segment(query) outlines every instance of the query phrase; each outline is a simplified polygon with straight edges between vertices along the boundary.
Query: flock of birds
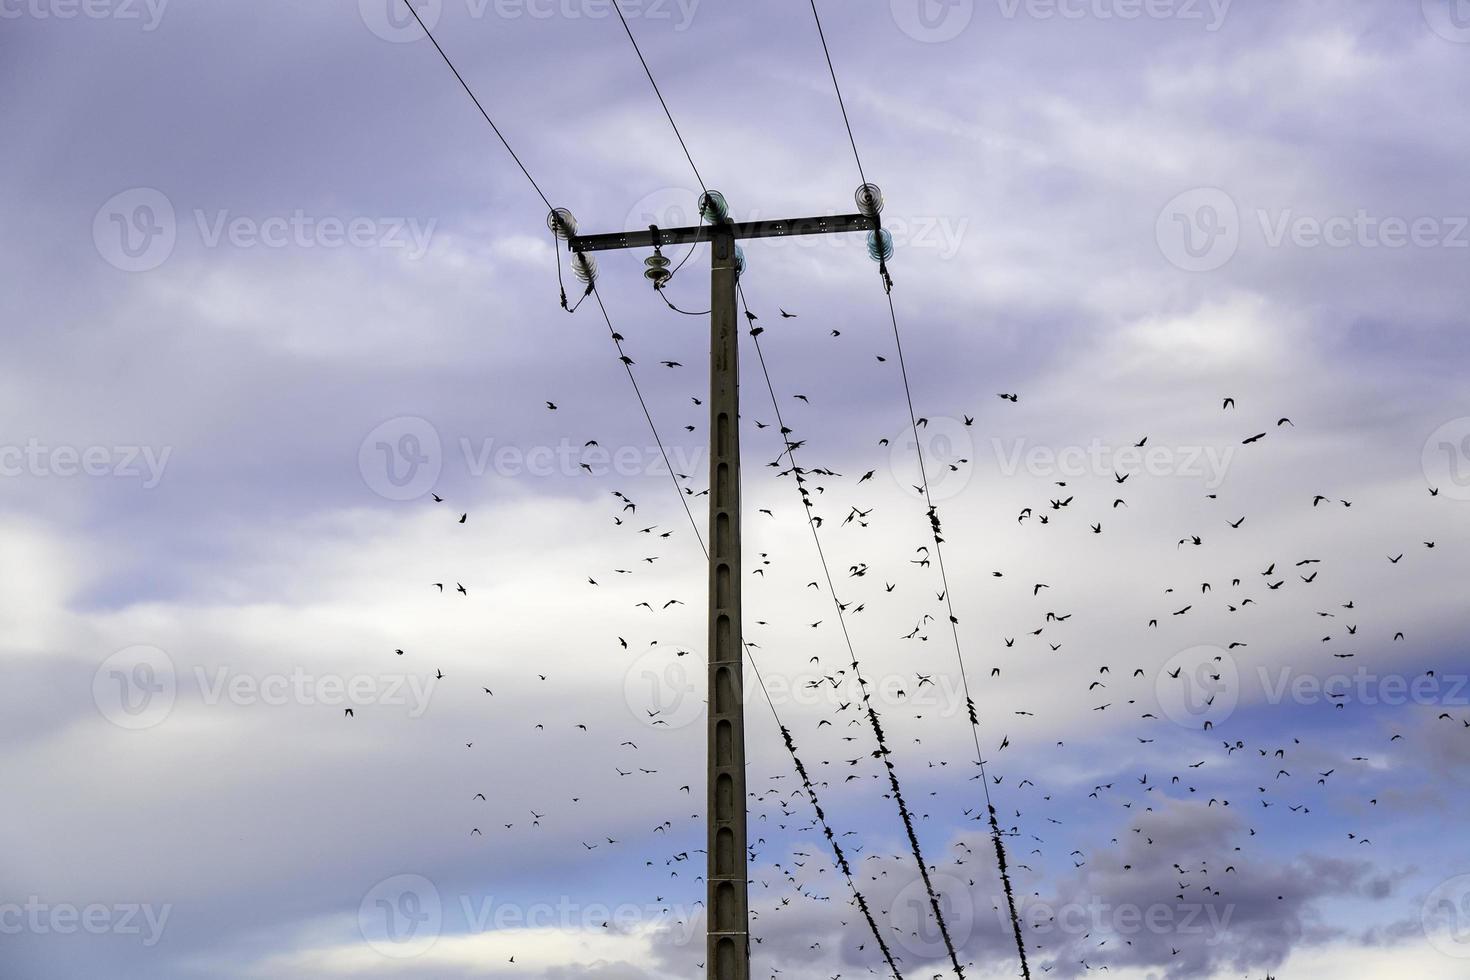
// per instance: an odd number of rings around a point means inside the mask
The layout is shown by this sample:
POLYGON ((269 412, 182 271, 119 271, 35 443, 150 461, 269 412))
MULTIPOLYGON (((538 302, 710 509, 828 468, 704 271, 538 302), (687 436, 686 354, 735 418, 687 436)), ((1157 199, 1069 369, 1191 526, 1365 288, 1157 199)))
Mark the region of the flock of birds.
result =
MULTIPOLYGON (((1337 784, 1413 749, 1414 729, 1388 731, 1378 745, 1363 744, 1360 731, 1332 734, 1315 723, 1287 736, 1300 711, 1289 705, 1246 735, 1212 704, 1231 689, 1224 663, 1272 642, 1261 622, 1266 613, 1321 635, 1324 663, 1357 661, 1408 639, 1409 629, 1372 595, 1352 595, 1331 559, 1284 552, 1272 536, 1250 539, 1256 560, 1220 559, 1204 580, 1160 581, 1133 651, 1149 650, 1149 636, 1184 618, 1201 619, 1218 652, 1165 670, 1150 653, 1105 655, 1087 642, 1067 605, 1086 597, 996 568, 1012 623, 964 628, 972 683, 987 705, 1005 704, 1005 668, 1047 661, 1057 684, 1075 688, 1048 704, 981 712, 978 728, 1013 867, 1035 900, 1056 878, 1105 867, 1110 876, 1146 878, 1160 903, 1227 905, 1248 862, 1275 865, 1268 837, 1284 834, 1282 818, 1310 820, 1345 800, 1337 784), (1091 719, 1137 751, 1117 758, 1118 776, 1077 790, 1056 774, 1105 770, 1098 745, 1028 735, 1073 702, 1085 703, 1091 719), (1191 814, 1231 813, 1225 857, 1182 851, 1179 834, 1154 834, 1166 814, 1183 807, 1191 814), (1184 733, 1159 714, 1175 683, 1200 693, 1196 732, 1184 733), (1112 818, 1127 828, 1103 843, 1097 829, 1112 818)), ((850 595, 838 603, 820 573, 808 576, 799 600, 820 611, 783 624, 770 621, 771 595, 753 586, 776 571, 776 557, 764 551, 747 566, 747 639, 780 629, 828 636, 832 643, 758 649, 766 676, 803 668, 823 707, 788 720, 834 823, 883 826, 882 839, 895 841, 882 756, 863 722, 869 704, 909 740, 891 739, 898 775, 921 785, 920 824, 946 830, 927 832, 929 869, 982 896, 1000 913, 995 862, 963 835, 969 825, 983 846, 984 814, 973 758, 966 757, 961 718, 914 708, 938 676, 953 685, 955 664, 920 646, 952 619, 935 567, 938 522, 920 524, 922 503, 905 515, 867 495, 880 465, 850 475, 795 463, 808 443, 746 400, 746 418, 758 430, 775 428, 781 454, 768 463, 780 480, 795 482, 794 517, 854 548, 873 527, 915 537, 907 555, 875 557, 834 570, 850 595), (913 610, 912 628, 868 639, 909 662, 914 679, 878 696, 867 693, 836 643, 834 617, 869 617, 884 604, 913 610)), ((678 773, 640 762, 640 741, 562 720, 603 753, 609 776, 625 793, 665 803, 673 814, 652 827, 604 832, 597 807, 569 785, 558 809, 481 791, 465 795, 467 837, 517 847, 525 834, 565 833, 589 859, 640 860, 649 877, 652 905, 684 921, 703 905, 703 749, 678 773)), ((776 770, 749 791, 752 935, 757 964, 766 933, 799 909, 825 908, 840 923, 839 961, 866 973, 887 972, 819 842, 820 826, 791 770, 776 770)), ((1143 956, 1169 976, 1174 960, 1200 970, 1199 942, 1170 936, 1139 950, 1148 940, 1098 930, 1059 936, 1052 922, 1024 916, 1025 945, 1039 972, 1075 977, 1143 956)), ((689 529, 643 516, 670 501, 648 503, 610 488, 607 520, 627 558, 612 567, 583 569, 577 578, 585 589, 636 589, 641 570, 698 554, 689 529)), ((913 879, 913 858, 899 847, 867 854, 857 831, 836 835, 859 860, 853 880, 879 910, 877 920, 903 969, 934 976, 944 956, 924 944, 925 926, 890 909, 894 886, 913 879)), ((1062 481, 1014 515, 1020 530, 1095 538, 1129 515, 1129 498, 1146 475, 1116 471, 1104 495, 1062 481)), ((1167 520, 1127 519, 1126 530, 1205 568, 1219 537, 1250 533, 1223 486, 1205 494, 1196 526, 1164 531, 1167 520)), ((1373 847, 1375 797, 1348 810, 1360 824, 1321 845, 1341 856, 1373 847)), ((677 596, 644 594, 628 604, 637 616, 703 605, 703 575, 677 596)), ((649 626, 609 632, 610 653, 629 658, 661 647, 649 626)), ((1242 426, 1239 445, 1249 452, 1296 429, 1293 419, 1272 413, 1262 425, 1242 426)), ((1434 559, 1435 539, 1426 535, 1382 557, 1389 575, 1434 559)), ((637 705, 648 738, 692 741, 668 726, 665 705, 637 705)), ((1323 507, 1350 509, 1354 502, 1331 494, 1303 493, 1298 520, 1323 507)), ((703 497, 702 475, 675 473, 685 497, 703 497)), ((989 929, 987 958, 1001 963, 1013 949, 989 929)), ((1443 711, 1437 721, 1470 736, 1470 717, 1443 711)), ((423 587, 468 599, 472 590, 448 579, 423 587)), ((1333 713, 1359 708, 1344 694, 1327 694, 1333 713)), ((752 761, 765 757, 753 743, 770 735, 751 717, 752 761)), ((814 555, 791 554, 780 562, 816 570, 814 555)), ((702 969, 702 934, 690 939, 691 964, 702 969)), ((810 958, 829 952, 804 924, 810 958)), ((1002 413, 1021 403, 1021 393, 1004 392, 1002 413)), ((792 970, 780 961, 766 964, 773 979, 792 970)), ((749 515, 775 521, 779 503, 749 515)), ((665 644, 669 659, 700 653, 665 644)), ((941 461, 952 471, 975 465, 971 459, 941 461)), ((1126 441, 1142 451, 1150 436, 1139 432, 1126 441)), ((1219 412, 1237 413, 1235 397, 1223 397, 1219 412)), ((1424 663, 1412 673, 1433 680, 1436 667, 1424 663)), ((480 679, 465 679, 491 698, 495 691, 480 679)), ((542 684, 549 676, 529 666, 520 668, 542 684)), ((1081 543, 1064 537, 1046 542, 1070 549, 1081 543)), ((451 519, 464 526, 471 515, 456 508, 451 519)), ((968 428, 981 413, 955 413, 968 428)), ((951 548, 980 547, 961 536, 951 548)), ((507 732, 506 745, 530 735, 507 732)))

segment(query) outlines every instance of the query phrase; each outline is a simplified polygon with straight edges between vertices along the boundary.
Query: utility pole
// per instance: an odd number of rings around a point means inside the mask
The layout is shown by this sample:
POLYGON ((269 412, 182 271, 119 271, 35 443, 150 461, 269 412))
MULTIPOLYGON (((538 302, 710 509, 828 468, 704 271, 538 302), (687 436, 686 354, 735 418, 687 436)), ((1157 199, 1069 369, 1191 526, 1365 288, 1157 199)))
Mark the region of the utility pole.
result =
POLYGON ((708 980, 749 980, 747 805, 745 767, 742 639, 738 317, 737 286, 743 263, 735 242, 745 239, 870 231, 870 255, 876 247, 885 259, 892 250, 877 218, 882 198, 870 184, 858 191, 858 202, 864 213, 747 223, 731 223, 724 200, 716 191, 701 196, 700 206, 706 225, 666 230, 653 226, 644 231, 580 237, 554 213, 552 226, 576 255, 608 249, 653 248, 645 276, 659 289, 669 277, 661 247, 710 241, 712 255, 710 369, 710 490, 708 539, 707 948, 706 967, 708 980))

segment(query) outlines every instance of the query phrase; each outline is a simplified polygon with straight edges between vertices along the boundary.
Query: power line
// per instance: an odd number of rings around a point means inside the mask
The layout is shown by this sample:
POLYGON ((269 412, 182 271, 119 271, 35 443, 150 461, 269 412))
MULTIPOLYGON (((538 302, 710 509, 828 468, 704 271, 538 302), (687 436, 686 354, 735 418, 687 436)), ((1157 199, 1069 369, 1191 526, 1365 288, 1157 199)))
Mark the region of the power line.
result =
MULTIPOLYGON (((787 728, 780 721, 779 716, 775 716, 783 738, 796 766, 813 805, 823 825, 824 832, 832 845, 839 868, 844 874, 859 906, 864 915, 878 945, 895 976, 901 980, 901 976, 882 935, 870 912, 866 902, 853 879, 845 858, 830 827, 826 825, 825 817, 818 803, 815 791, 807 777, 806 772, 796 755, 795 748, 787 728)), ((911 817, 904 802, 893 765, 888 759, 889 754, 885 744, 881 728, 869 704, 869 717, 875 732, 895 796, 914 851, 915 857, 932 901, 935 914, 940 918, 940 928, 945 937, 946 945, 949 945, 948 933, 936 898, 929 881, 927 872, 913 827, 911 817)), ((648 64, 641 51, 627 21, 615 0, 614 7, 628 37, 672 128, 679 143, 704 194, 703 200, 710 200, 710 194, 696 165, 693 160, 692 155, 662 94, 648 64)), ((853 654, 851 642, 847 635, 845 621, 842 626, 855 672, 858 666, 855 654, 853 654)), ((749 649, 742 636, 741 641, 746 651, 746 655, 754 668, 755 663, 754 658, 750 656, 749 649)), ((762 680, 762 689, 774 715, 775 709, 762 680)), ((863 699, 866 705, 869 700, 865 683, 858 672, 859 679, 863 684, 863 699)), ((687 313, 677 307, 665 297, 663 297, 666 304, 675 312, 687 313)), ((693 250, 692 246, 679 265, 683 265, 693 250)), ((827 576, 830 590, 832 580, 828 569, 827 576)), ((702 224, 704 217, 704 207, 700 208, 702 224)), ((824 569, 826 568, 825 556, 821 556, 824 569)), ((820 540, 817 544, 819 555, 821 555, 820 540)), ((741 300, 743 305, 745 299, 741 290, 741 300)), ((700 544, 703 550, 704 546, 701 538, 700 544)), ((840 607, 839 609, 839 622, 841 622, 840 607)), ((760 679, 758 669, 756 678, 760 679)), ((632 375, 630 368, 629 373, 630 379, 632 375)), ((953 956, 953 946, 950 950, 953 956)), ((769 387, 769 376, 767 380, 769 387)))
POLYGON ((867 181, 839 84, 819 14, 814 0, 810 0, 814 18, 823 50, 838 99, 842 115, 862 183, 866 185, 867 181))
MULTIPOLYGON (((795 459, 795 444, 791 438, 791 431, 785 426, 756 328, 751 331, 783 443, 783 453, 790 461, 807 523, 811 531, 853 670, 858 683, 870 726, 873 730, 903 824, 945 946, 950 956, 957 976, 963 977, 963 972, 926 865, 910 812, 907 806, 881 725, 873 708, 867 682, 862 673, 846 624, 843 605, 838 597, 814 517, 810 512, 809 492, 802 485, 805 481, 802 470, 795 459)), ((742 288, 739 295, 748 320, 752 322, 742 288)))
MULTIPOLYGON (((673 482, 678 496, 702 549, 704 545, 698 528, 671 465, 664 445, 631 367, 631 360, 624 352, 621 345, 622 337, 615 329, 595 284, 595 275, 589 284, 588 292, 594 295, 645 418, 654 437, 662 458, 673 482)), ((490 126, 550 212, 557 211, 546 196, 457 68, 419 15, 410 0, 402 0, 473 103, 490 126)), ((558 276, 560 280, 560 262, 558 256, 558 276)), ((563 289, 563 306, 565 301, 563 289)))
POLYGON ((693 517, 682 489, 679 484, 660 435, 631 367, 632 362, 622 348, 622 336, 614 328, 598 290, 594 285, 592 292, 609 330, 610 334, 644 416, 647 421, 684 511, 702 549, 704 545, 697 523, 693 517))
POLYGON ((504 135, 485 109, 452 61, 419 15, 410 0, 403 0, 417 22, 486 121, 491 127, 507 151, 530 183, 549 211, 555 210, 546 196, 513 149, 504 135))
MULTIPOLYGON (((798 754, 788 728, 782 721, 748 644, 742 635, 742 647, 796 770, 811 803, 822 831, 832 848, 838 868, 843 874, 858 906, 896 980, 903 978, 863 895, 857 885, 845 856, 820 804, 816 791, 798 754)), ((592 292, 604 317, 618 353, 655 440, 702 553, 708 561, 708 549, 687 502, 686 496, 675 478, 663 443, 631 367, 631 359, 623 352, 621 336, 614 329, 598 291, 594 288, 592 292)))
MULTIPOLYGON (((1009 874, 1001 831, 990 793, 979 736, 979 718, 969 687, 958 630, 958 620, 954 613, 953 599, 943 556, 941 524, 930 491, 912 395, 891 288, 891 280, 885 275, 883 279, 907 406, 920 470, 921 484, 941 579, 955 652, 965 694, 974 745, 998 867, 1012 925, 1022 976, 1028 980, 1030 976, 1024 941, 1009 874)), ((815 0, 809 1, 859 173, 865 187, 867 181, 815 0)))
MULTIPOLYGON (((862 690, 863 700, 868 709, 869 722, 874 731, 900 814, 910 840, 912 850, 931 902, 933 910, 946 946, 953 961, 957 975, 962 976, 962 969, 959 964, 956 952, 951 942, 939 903, 930 881, 917 836, 897 778, 896 770, 889 758, 889 752, 886 746, 881 726, 871 706, 866 683, 861 674, 846 625, 841 613, 841 605, 838 603, 838 618, 852 661, 853 668, 858 677, 862 690)), ((648 64, 641 51, 627 21, 615 0, 614 8, 645 72, 692 169, 704 192, 704 200, 708 200, 710 195, 685 141, 660 90, 648 64)), ((812 528, 818 551, 834 602, 838 601, 831 577, 815 526, 809 519, 809 524, 812 528)), ((805 490, 799 486, 801 478, 798 470, 797 475, 798 485, 805 496, 805 490)), ((669 302, 670 307, 677 312, 685 312, 676 308, 669 302)), ((792 460, 793 468, 797 467, 793 455, 792 460)), ((779 409, 777 405, 778 424, 780 424, 779 409)), ((775 399, 773 388, 771 392, 773 403, 775 399)), ((744 304, 743 289, 740 301, 744 304)), ((856 145, 854 140, 853 147, 856 155, 856 145)), ((770 380, 767 374, 767 383, 769 388, 770 380)), ((756 342, 759 351, 758 336, 756 342)))
MULTIPOLYGON (((815 790, 798 755, 788 729, 782 721, 749 646, 742 636, 742 647, 783 739, 783 743, 791 757, 795 769, 804 786, 823 832, 833 849, 837 863, 853 893, 855 901, 866 920, 896 980, 903 979, 865 899, 855 882, 851 870, 822 808, 815 790)), ((667 451, 632 367, 632 362, 622 348, 622 337, 616 330, 595 283, 595 276, 588 289, 596 301, 647 423, 702 553, 708 558, 708 549, 672 467, 667 451)), ((409 2, 403 0, 473 102, 489 124, 549 210, 556 211, 467 83, 409 2)), ((702 188, 703 181, 660 93, 659 98, 702 188)), ((644 67, 657 94, 658 89, 645 60, 644 67)), ((629 30, 629 37, 637 51, 637 44, 629 30)), ((560 279, 560 263, 558 259, 558 275, 560 279)))
MULTIPOLYGON (((823 810, 787 727, 783 724, 749 646, 742 635, 741 644, 806 792, 825 836, 833 849, 835 858, 872 933, 896 980, 904 980, 864 897, 857 886, 849 865, 823 810)), ((597 288, 595 273, 589 279, 588 292, 594 296, 644 416, 649 426, 701 551, 708 560, 709 552, 672 468, 667 452, 632 368, 632 360, 622 350, 622 337, 615 329, 597 288)), ((403 0, 414 18, 547 208, 552 215, 557 212, 508 141, 409 0, 403 0)), ((619 9, 618 14, 701 187, 708 199, 708 191, 641 52, 619 9)), ((566 307, 565 291, 562 287, 562 306, 566 307)), ((558 280, 562 276, 558 256, 558 280)), ((693 247, 679 266, 692 254, 693 247)))
POLYGON ((708 190, 680 131, 631 30, 629 25, 621 10, 617 0, 613 0, 613 6, 640 62, 667 117, 702 190, 708 196, 708 190))
POLYGON ((999 825, 989 789, 979 737, 979 720, 974 700, 971 696, 958 633, 958 620, 954 613, 953 599, 943 557, 941 525, 931 496, 918 429, 891 292, 886 293, 891 318, 900 367, 920 471, 921 482, 935 547, 936 564, 940 572, 948 617, 971 725, 972 737, 1003 889, 1012 921, 1023 977, 1029 978, 1029 970, 999 825))
MULTIPOLYGON (((857 675, 862 689, 863 700, 868 709, 868 716, 878 742, 883 760, 899 810, 909 838, 914 856, 928 893, 934 913, 946 946, 954 963, 957 975, 963 976, 956 952, 950 940, 947 927, 936 895, 931 884, 913 824, 899 785, 895 768, 890 760, 881 726, 871 706, 866 682, 862 677, 841 610, 840 602, 838 608, 838 619, 852 660, 852 664, 857 675)), ((615 0, 614 8, 645 72, 692 169, 704 192, 704 200, 708 200, 710 195, 696 164, 652 73, 650 68, 640 49, 627 21, 615 0)), ((816 538, 818 552, 835 603, 837 599, 832 583, 831 575, 821 548, 820 539, 816 538)), ((815 537, 817 528, 809 521, 815 537)), ((669 304, 676 312, 685 312, 679 309, 669 304)), ((777 407, 778 423, 780 425, 779 408, 777 407)), ((744 304, 743 289, 740 301, 744 304)), ((794 469, 796 465, 793 455, 792 462, 794 469)), ((774 402, 775 398, 773 388, 771 394, 774 402)), ((756 343, 759 352, 759 343, 757 338, 756 343)), ((856 154, 856 145, 854 141, 854 151, 856 154)), ((801 480, 799 472, 796 479, 801 480)), ((767 374, 768 387, 770 380, 767 374)), ((800 488, 804 496, 804 488, 800 488)))
MULTIPOLYGON (((896 980, 904 980, 861 891, 858 887, 846 858, 830 825, 804 765, 800 759, 788 728, 782 721, 748 644, 742 635, 742 647, 793 763, 794 768, 803 785, 823 833, 833 850, 838 868, 843 874, 858 906, 896 980)), ((667 452, 632 368, 632 362, 622 349, 622 339, 613 326, 599 292, 595 287, 591 290, 610 332, 614 344, 672 481, 701 551, 708 561, 708 549, 687 502, 686 495, 675 477, 667 452)))
POLYGON ((788 729, 782 726, 781 731, 783 739, 796 765, 799 776, 822 825, 825 834, 834 852, 836 861, 854 894, 855 900, 867 922, 881 953, 897 980, 902 980, 902 975, 867 903, 854 882, 852 871, 840 846, 830 827, 826 824, 825 817, 805 768, 797 757, 794 743, 788 729))

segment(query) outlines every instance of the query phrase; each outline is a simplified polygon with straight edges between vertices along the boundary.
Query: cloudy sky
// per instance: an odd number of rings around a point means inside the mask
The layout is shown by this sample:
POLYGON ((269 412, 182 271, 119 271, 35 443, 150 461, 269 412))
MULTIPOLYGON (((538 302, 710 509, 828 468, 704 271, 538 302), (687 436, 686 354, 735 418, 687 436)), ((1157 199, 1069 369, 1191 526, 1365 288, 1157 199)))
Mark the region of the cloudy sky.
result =
MULTIPOLYGON (((1034 973, 1131 978, 1457 978, 1470 969, 1470 668, 1463 584, 1470 573, 1470 383, 1466 383, 1470 9, 1455 0, 823 0, 819 6, 867 176, 884 190, 896 313, 918 416, 915 439, 881 282, 860 237, 748 242, 743 284, 835 586, 824 575, 752 340, 742 336, 746 635, 764 683, 747 682, 754 976, 849 977, 888 972, 852 896, 860 891, 906 977, 949 969, 860 697, 857 658, 967 976, 1017 977, 964 696, 968 684, 1034 973), (788 728, 855 874, 842 879, 772 715, 788 728), (919 451, 943 525, 946 595, 920 495, 919 451)), ((518 978, 662 980, 703 973, 704 562, 685 504, 702 532, 706 505, 706 321, 672 312, 641 278, 643 253, 602 253, 597 288, 660 437, 655 440, 595 300, 566 315, 545 206, 398 0, 0 0, 3 357, 0 361, 0 831, 0 976, 23 978, 518 978)), ((700 187, 608 0, 423 0, 420 11, 546 195, 587 233, 693 223, 700 187)), ((742 220, 848 212, 859 180, 809 4, 787 0, 623 0, 622 7, 704 179, 742 220)), ((703 247, 667 288, 674 306, 708 309, 703 247)))

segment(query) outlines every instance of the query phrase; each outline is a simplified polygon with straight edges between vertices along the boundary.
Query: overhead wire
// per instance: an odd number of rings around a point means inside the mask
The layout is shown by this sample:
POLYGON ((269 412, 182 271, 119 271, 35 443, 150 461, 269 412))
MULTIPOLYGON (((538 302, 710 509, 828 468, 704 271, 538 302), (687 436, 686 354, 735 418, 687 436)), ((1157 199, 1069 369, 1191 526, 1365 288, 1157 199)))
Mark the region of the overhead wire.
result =
MULTIPOLYGON (((782 721, 748 644, 742 635, 741 643, 795 768, 816 814, 816 819, 833 850, 836 860, 877 943, 896 980, 903 978, 863 895, 857 886, 851 869, 821 806, 816 791, 798 754, 789 730, 782 721)), ((708 550, 668 456, 667 450, 632 369, 632 359, 623 351, 622 338, 613 325, 593 275, 589 279, 586 294, 594 297, 633 389, 702 553, 708 558, 708 550)), ((551 214, 557 211, 422 18, 409 0, 403 1, 420 27, 551 214)), ((619 9, 618 14, 650 81, 706 197, 708 192, 664 99, 622 13, 619 9)), ((568 308, 558 255, 558 280, 562 295, 561 306, 571 312, 577 307, 568 308)), ((692 254, 692 247, 679 266, 692 254)))
POLYGON ((656 95, 703 192, 708 195, 708 189, 694 161, 682 134, 679 129, 626 18, 623 13, 617 0, 613 0, 613 7, 656 95))
MULTIPOLYGON (((621 362, 632 385, 636 398, 653 435, 661 456, 673 482, 684 510, 697 537, 700 533, 668 457, 667 451, 631 366, 631 360, 622 349, 622 337, 615 329, 592 276, 583 299, 589 294, 594 297, 611 334, 621 362)), ((438 53, 528 180, 551 214, 555 215, 559 212, 551 203, 453 62, 420 16, 410 0, 402 0, 438 53)), ((564 285, 562 291, 562 307, 567 308, 564 285)), ((558 279, 561 284, 561 266, 558 252, 558 279)))
MULTIPOLYGON (((881 952, 893 973, 895 980, 904 980, 901 973, 864 896, 858 887, 850 867, 797 751, 789 729, 781 719, 749 645, 742 634, 742 647, 796 770, 811 803, 824 836, 832 847, 836 863, 853 894, 855 903, 863 915, 881 952)), ((638 396, 638 400, 672 477, 673 471, 652 417, 639 389, 631 367, 631 360, 623 351, 620 335, 614 330, 598 291, 594 290, 593 294, 608 326, 621 360, 638 396)), ((688 505, 685 495, 675 479, 675 487, 702 553, 707 561, 709 556, 706 543, 688 505)))
MULTIPOLYGON (((876 923, 870 913, 866 902, 851 875, 850 870, 830 827, 826 825, 825 817, 817 803, 815 791, 806 776, 805 769, 796 755, 794 743, 788 730, 776 717, 783 734, 783 738, 803 780, 807 791, 823 823, 824 832, 834 849, 839 868, 843 871, 872 932, 885 958, 896 977, 901 977, 898 968, 876 923)), ((648 63, 641 50, 633 33, 616 0, 613 4, 628 38, 660 103, 704 195, 701 204, 710 198, 710 192, 694 160, 686 142, 665 100, 648 63)), ((922 856, 918 851, 918 843, 913 831, 912 822, 902 798, 894 768, 889 760, 880 725, 869 706, 870 716, 898 802, 901 814, 909 834, 921 872, 927 883, 927 870, 924 865, 922 856)), ((659 291, 661 296, 674 312, 686 313, 671 302, 659 291)), ((681 267, 693 251, 692 246, 679 265, 681 267)), ((934 905, 935 915, 941 915, 937 900, 934 905)), ((702 225, 704 218, 704 209, 701 205, 700 212, 702 225)), ((947 931, 941 921, 941 930, 946 932, 946 942, 948 942, 947 931)), ((769 692, 765 691, 767 700, 770 704, 769 692)), ((849 640, 848 645, 850 654, 852 648, 849 640)), ((852 659, 856 668, 856 656, 852 659)), ((846 627, 844 622, 843 629, 846 636, 846 627)), ((828 575, 829 585, 831 581, 829 571, 828 575)), ((750 652, 747 645, 747 658, 750 652)), ((742 644, 746 643, 742 636, 742 644)), ((773 714, 775 710, 771 703, 773 714)), ((750 658, 753 666, 754 659, 750 658)), ((867 698, 865 691, 865 703, 867 698)))
MULTIPOLYGON (((1003 835, 991 797, 980 741, 978 712, 969 687, 950 587, 944 560, 942 528, 930 490, 911 389, 892 292, 892 280, 884 274, 883 281, 920 473, 920 481, 935 549, 936 563, 940 572, 950 628, 966 700, 974 745, 999 872, 1011 922, 1023 978, 1030 978, 1023 935, 1014 897, 1003 841, 1003 835)), ((864 185, 868 183, 817 5, 815 0, 808 0, 860 177, 864 185)))
MULTIPOLYGON (((845 607, 838 596, 820 537, 816 518, 811 513, 810 495, 803 485, 805 476, 795 458, 796 445, 790 437, 792 433, 785 424, 759 339, 760 331, 753 327, 751 332, 784 447, 782 454, 788 458, 827 584, 870 726, 874 733, 878 748, 905 831, 943 941, 957 976, 963 977, 963 971, 926 864, 914 825, 911 812, 908 808, 882 727, 871 701, 871 694, 853 646, 845 617, 845 607)), ((754 323, 741 287, 740 298, 748 322, 754 323)))
POLYGON ((417 23, 424 32, 481 114, 500 140, 506 150, 530 183, 549 211, 555 210, 546 196, 496 124, 420 16, 410 0, 403 0, 417 23))

